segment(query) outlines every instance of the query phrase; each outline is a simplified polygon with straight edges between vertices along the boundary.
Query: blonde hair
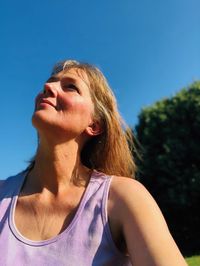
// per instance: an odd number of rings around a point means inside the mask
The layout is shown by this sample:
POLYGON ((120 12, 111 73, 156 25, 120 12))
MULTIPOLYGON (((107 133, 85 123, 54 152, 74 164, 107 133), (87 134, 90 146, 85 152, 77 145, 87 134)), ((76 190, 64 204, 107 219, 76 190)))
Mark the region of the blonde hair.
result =
POLYGON ((86 165, 87 167, 101 171, 107 174, 125 176, 130 176, 134 177, 136 168, 132 155, 133 141, 133 137, 132 133, 123 120, 119 113, 115 96, 110 88, 106 79, 100 70, 94 66, 86 63, 82 63, 72 60, 69 60, 60 62, 54 66, 52 74, 55 74, 61 71, 66 71, 72 68, 81 69, 87 74, 89 81, 90 92, 94 105, 94 112, 95 120, 99 121, 104 131, 99 135, 90 139, 85 145, 82 150, 81 157, 82 163, 86 165))
POLYGON ((58 62, 53 68, 52 75, 55 75, 62 71, 67 71, 72 68, 83 70, 87 75, 90 84, 89 85, 91 97, 94 104, 94 119, 100 123, 104 131, 99 135, 92 138, 86 143, 81 152, 81 160, 83 164, 91 169, 95 169, 109 175, 114 175, 131 177, 135 177, 136 167, 133 158, 132 149, 134 149, 133 140, 133 135, 131 130, 125 123, 119 113, 115 96, 109 86, 106 79, 100 70, 94 66, 86 63, 82 63, 72 60, 58 62))

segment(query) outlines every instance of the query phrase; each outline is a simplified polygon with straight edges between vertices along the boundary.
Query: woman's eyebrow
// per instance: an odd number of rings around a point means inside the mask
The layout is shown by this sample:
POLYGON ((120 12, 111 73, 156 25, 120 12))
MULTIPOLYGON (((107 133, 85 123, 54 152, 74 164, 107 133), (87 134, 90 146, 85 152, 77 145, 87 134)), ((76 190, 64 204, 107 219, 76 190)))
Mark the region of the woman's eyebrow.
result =
POLYGON ((46 82, 48 83, 52 82, 56 82, 60 80, 60 78, 56 76, 52 76, 48 79, 47 80, 46 82))
POLYGON ((61 81, 62 79, 67 80, 68 80, 72 82, 77 82, 78 80, 76 78, 70 77, 66 75, 64 75, 61 77, 61 81))
POLYGON ((79 77, 73 78, 72 76, 68 76, 66 73, 66 75, 64 74, 61 78, 61 79, 65 79, 75 83, 80 82, 80 81, 86 84, 87 86, 88 88, 89 86, 89 85, 83 78, 79 77))
POLYGON ((70 76, 67 74, 63 74, 65 75, 54 75, 49 78, 46 82, 48 83, 52 82, 56 82, 59 81, 63 79, 68 80, 74 83, 80 82, 80 81, 86 84, 89 89, 89 85, 83 78, 79 77, 77 79, 77 77, 75 78, 70 75, 70 76))

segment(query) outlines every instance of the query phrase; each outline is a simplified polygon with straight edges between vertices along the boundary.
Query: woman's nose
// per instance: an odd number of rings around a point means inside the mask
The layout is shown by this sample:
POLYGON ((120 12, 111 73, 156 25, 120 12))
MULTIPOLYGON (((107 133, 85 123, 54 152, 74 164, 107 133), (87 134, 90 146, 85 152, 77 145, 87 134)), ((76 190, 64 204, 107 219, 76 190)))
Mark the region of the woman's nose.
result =
POLYGON ((43 91, 44 95, 52 97, 56 97, 57 95, 57 93, 56 84, 53 82, 49 83, 46 83, 45 82, 43 91))

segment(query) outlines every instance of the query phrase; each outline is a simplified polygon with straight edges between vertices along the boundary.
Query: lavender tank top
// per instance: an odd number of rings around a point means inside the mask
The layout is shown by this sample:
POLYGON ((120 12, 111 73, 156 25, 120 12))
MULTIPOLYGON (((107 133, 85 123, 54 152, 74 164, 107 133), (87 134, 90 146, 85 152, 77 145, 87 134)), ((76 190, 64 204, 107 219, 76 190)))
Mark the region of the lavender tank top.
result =
POLYGON ((50 239, 42 241, 33 241, 26 238, 20 234, 15 225, 14 218, 15 208, 18 196, 26 176, 27 172, 23 172, 6 180, 0 180, 0 265, 3 266, 79 266, 132 266, 128 257, 119 252, 114 243, 111 234, 108 222, 106 207, 111 177, 98 172, 94 171, 74 217, 68 227, 60 234, 50 239))

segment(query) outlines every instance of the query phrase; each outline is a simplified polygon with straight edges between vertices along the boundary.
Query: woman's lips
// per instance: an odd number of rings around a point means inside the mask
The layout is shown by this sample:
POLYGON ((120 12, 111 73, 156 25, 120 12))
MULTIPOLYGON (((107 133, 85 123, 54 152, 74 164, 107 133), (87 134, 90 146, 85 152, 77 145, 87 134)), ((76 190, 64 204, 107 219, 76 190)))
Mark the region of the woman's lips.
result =
POLYGON ((50 101, 46 99, 41 99, 39 102, 39 106, 44 105, 49 105, 56 109, 56 106, 50 101))

